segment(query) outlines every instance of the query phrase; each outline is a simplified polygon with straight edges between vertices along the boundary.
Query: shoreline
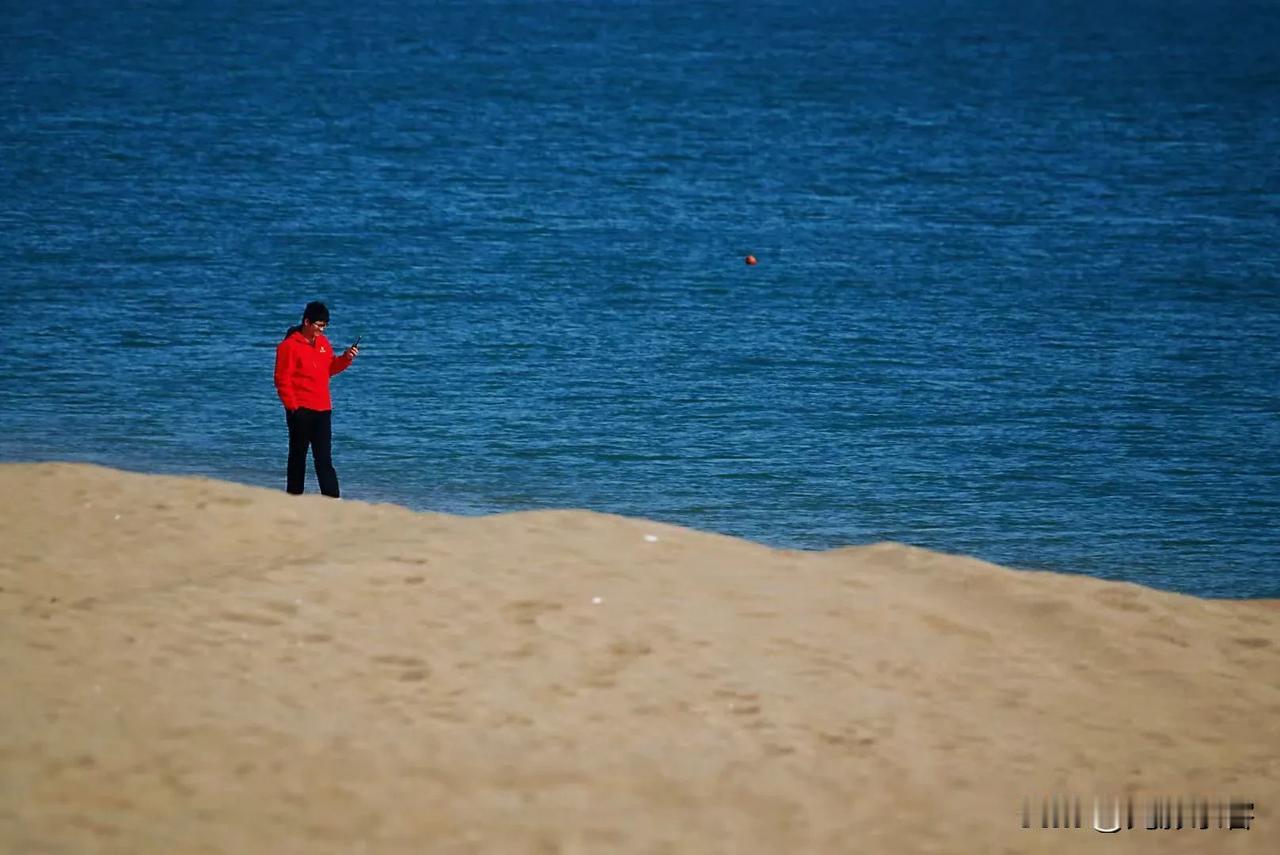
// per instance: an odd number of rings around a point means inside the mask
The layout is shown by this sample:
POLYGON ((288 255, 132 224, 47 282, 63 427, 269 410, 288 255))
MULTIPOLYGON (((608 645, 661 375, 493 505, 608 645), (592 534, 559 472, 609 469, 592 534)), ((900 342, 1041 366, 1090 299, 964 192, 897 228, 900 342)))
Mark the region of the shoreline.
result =
MULTIPOLYGON (((1172 586, 1166 587, 1126 578, 1108 578, 1068 567, 1038 566, 1033 562, 1006 563, 963 550, 952 550, 900 540, 871 540, 822 546, 797 545, 762 537, 743 536, 709 528, 703 529, 679 521, 653 520, 657 524, 673 526, 699 532, 746 541, 771 549, 821 554, 843 549, 863 547, 885 542, 893 542, 943 555, 980 561, 1026 572, 1047 573, 1135 585, 1142 588, 1215 601, 1246 602, 1280 601, 1280 595, 1244 596, 1217 596, 1172 586)), ((0 469, 12 466, 88 466, 136 475, 166 478, 192 478, 281 493, 270 479, 246 480, 194 471, 155 469, 141 463, 109 463, 41 455, 29 458, 0 459, 0 469)), ((351 498, 344 495, 344 501, 371 505, 399 507, 410 513, 437 514, 468 519, 490 517, 519 513, 556 512, 584 512, 644 520, 649 517, 565 505, 509 509, 442 510, 415 505, 404 497, 390 496, 384 499, 376 494, 369 498, 351 498)), ((309 471, 307 497, 314 497, 318 491, 309 471)), ((283 485, 283 471, 277 480, 283 485)), ((246 469, 246 477, 253 470, 246 469)))

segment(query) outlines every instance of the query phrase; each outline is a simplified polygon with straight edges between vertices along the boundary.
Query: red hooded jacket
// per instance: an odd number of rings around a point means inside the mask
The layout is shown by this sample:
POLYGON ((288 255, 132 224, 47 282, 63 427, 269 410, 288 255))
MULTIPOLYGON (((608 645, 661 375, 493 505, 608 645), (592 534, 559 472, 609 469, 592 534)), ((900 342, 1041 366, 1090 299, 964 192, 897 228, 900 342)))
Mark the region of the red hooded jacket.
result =
POLYGON ((294 330, 277 346, 274 376, 276 390, 287 411, 300 407, 322 411, 332 410, 328 378, 348 368, 353 358, 335 355, 331 345, 324 335, 318 334, 313 345, 299 330, 294 330))

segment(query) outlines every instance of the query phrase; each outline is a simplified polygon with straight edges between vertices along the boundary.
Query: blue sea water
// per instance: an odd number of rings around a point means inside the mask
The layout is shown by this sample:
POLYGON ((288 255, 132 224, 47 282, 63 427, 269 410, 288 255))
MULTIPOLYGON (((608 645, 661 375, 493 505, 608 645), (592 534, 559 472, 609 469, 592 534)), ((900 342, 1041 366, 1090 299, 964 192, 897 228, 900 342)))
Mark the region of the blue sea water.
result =
POLYGON ((334 380, 336 457, 346 496, 463 514, 568 506, 649 517, 791 547, 814 548, 892 539, 1023 567, 1072 571, 1214 597, 1280 597, 1280 13, 1273 2, 882 0, 753 3, 695 0, 115 2, 6 5, 0 20, 0 460, 69 459, 282 487, 286 428, 271 382, 273 348, 311 298, 330 303, 335 344, 365 336, 357 365, 334 380))

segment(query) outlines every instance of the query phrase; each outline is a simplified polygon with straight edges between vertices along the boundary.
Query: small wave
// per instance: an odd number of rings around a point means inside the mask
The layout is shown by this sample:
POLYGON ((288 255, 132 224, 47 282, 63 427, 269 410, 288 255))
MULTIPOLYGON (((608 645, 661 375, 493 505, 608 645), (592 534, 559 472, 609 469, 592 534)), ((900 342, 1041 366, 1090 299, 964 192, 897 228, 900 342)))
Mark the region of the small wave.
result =
POLYGON ((120 347, 128 349, 138 349, 159 348, 167 346, 167 342, 154 338, 150 338, 138 331, 129 330, 122 333, 121 338, 120 347))

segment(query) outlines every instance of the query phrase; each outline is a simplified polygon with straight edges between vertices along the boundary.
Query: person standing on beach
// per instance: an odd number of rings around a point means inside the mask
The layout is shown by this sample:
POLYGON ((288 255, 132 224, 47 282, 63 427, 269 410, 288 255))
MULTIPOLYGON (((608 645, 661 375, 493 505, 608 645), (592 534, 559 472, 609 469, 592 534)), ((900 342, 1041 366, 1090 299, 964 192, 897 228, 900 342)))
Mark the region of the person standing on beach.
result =
POLYGON ((323 496, 340 498, 338 477, 332 462, 332 409, 328 379, 349 367, 359 352, 355 343, 340 355, 334 355, 332 347, 323 333, 329 323, 329 311, 322 302, 310 302, 305 307, 301 324, 290 328, 276 350, 274 381, 277 392, 285 408, 289 439, 286 491, 297 496, 304 492, 307 450, 311 449, 316 474, 323 496))

